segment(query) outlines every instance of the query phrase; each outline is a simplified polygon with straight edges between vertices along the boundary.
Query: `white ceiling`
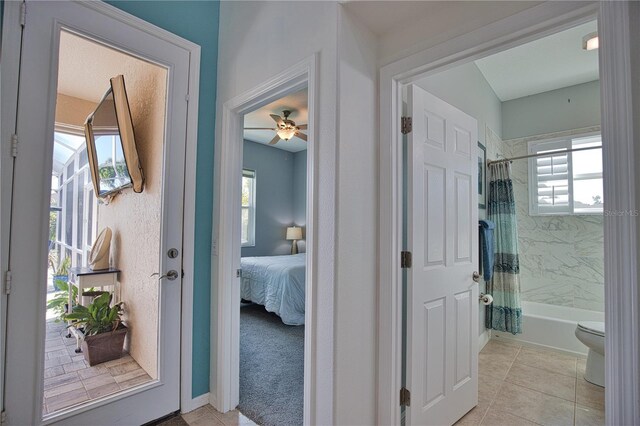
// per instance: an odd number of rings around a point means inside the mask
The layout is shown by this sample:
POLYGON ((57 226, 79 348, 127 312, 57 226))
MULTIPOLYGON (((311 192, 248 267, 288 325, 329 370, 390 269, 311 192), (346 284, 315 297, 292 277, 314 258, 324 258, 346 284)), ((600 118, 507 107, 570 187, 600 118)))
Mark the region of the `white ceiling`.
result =
POLYGON ((597 50, 589 51, 582 50, 582 37, 597 30, 597 24, 595 20, 529 43, 474 61, 501 101, 506 101, 574 85, 593 81, 599 78, 597 50))
MULTIPOLYGON (((291 111, 289 119, 294 121, 297 125, 308 124, 308 100, 307 89, 302 90, 286 96, 245 115, 244 120, 244 127, 275 127, 275 123, 270 114, 282 115, 283 110, 287 110, 291 111)), ((244 130, 244 139, 254 142, 267 145, 272 140, 275 135, 275 131, 269 130, 244 130)), ((307 143, 301 139, 294 137, 287 141, 281 140, 276 144, 269 146, 292 152, 299 152, 307 149, 307 143)), ((307 129, 301 132, 307 134, 307 129)))

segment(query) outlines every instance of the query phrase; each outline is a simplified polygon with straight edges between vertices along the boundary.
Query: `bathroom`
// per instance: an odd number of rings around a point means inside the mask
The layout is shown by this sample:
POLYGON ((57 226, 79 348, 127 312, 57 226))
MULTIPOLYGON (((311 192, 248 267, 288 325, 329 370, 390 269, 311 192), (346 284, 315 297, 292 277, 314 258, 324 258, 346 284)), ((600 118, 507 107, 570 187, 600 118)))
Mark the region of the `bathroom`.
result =
MULTIPOLYGON (((479 405, 460 422, 490 421, 492 410, 499 408, 503 415, 543 424, 604 423, 604 249, 602 167, 602 142, 600 138, 600 94, 597 50, 586 45, 597 29, 596 21, 591 21, 502 52, 427 77, 416 84, 476 119, 478 123, 479 219, 491 219, 491 181, 497 165, 509 170, 511 208, 507 232, 517 248, 509 266, 517 277, 510 283, 511 326, 500 326, 503 289, 492 280, 480 280, 480 293, 494 296, 494 302, 479 308, 480 379, 479 405), (554 409, 557 417, 546 418, 525 408, 520 412, 511 404, 500 405, 500 393, 510 392, 509 399, 519 390, 523 400, 540 398, 549 414, 554 409)), ((496 243, 505 234, 502 218, 493 230, 496 243)), ((491 250, 501 252, 499 245, 491 250)))

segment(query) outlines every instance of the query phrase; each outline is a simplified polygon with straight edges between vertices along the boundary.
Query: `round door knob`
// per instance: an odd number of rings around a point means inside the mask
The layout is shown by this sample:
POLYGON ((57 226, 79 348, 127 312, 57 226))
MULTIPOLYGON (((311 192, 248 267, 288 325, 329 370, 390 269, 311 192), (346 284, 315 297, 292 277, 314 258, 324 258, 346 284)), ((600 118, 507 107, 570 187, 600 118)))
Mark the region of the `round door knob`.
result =
POLYGON ((472 277, 473 281, 478 282, 479 282, 480 278, 480 274, 476 271, 474 271, 472 277))

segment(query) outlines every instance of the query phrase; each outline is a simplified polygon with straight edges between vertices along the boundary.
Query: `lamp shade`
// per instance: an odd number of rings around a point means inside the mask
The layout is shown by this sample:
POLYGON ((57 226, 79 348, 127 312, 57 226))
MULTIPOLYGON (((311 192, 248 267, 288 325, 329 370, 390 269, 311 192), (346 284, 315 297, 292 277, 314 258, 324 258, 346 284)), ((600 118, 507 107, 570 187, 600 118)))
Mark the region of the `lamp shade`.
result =
POLYGON ((289 227, 287 228, 286 237, 287 240, 301 240, 302 238, 302 228, 294 226, 293 227, 289 227))

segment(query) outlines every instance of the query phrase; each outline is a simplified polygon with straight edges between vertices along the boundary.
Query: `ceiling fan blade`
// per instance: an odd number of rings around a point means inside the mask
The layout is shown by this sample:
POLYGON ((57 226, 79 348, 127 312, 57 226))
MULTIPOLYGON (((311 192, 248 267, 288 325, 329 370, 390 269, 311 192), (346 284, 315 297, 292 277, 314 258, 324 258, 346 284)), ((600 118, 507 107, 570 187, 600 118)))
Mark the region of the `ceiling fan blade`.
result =
POLYGON ((270 130, 275 131, 278 129, 272 128, 265 128, 254 127, 250 128, 244 128, 244 130, 270 130))
POLYGON ((299 130, 306 130, 308 125, 306 124, 302 124, 297 126, 299 130))
POLYGON ((284 123, 281 117, 277 115, 273 114, 270 114, 270 116, 278 125, 279 126, 284 126, 284 123))
POLYGON ((296 136, 301 139, 305 141, 306 143, 307 139, 307 135, 303 133, 299 132, 296 132, 295 135, 296 136))
POLYGON ((280 139, 281 139, 279 135, 277 135, 267 144, 272 145, 273 145, 280 141, 280 139))

